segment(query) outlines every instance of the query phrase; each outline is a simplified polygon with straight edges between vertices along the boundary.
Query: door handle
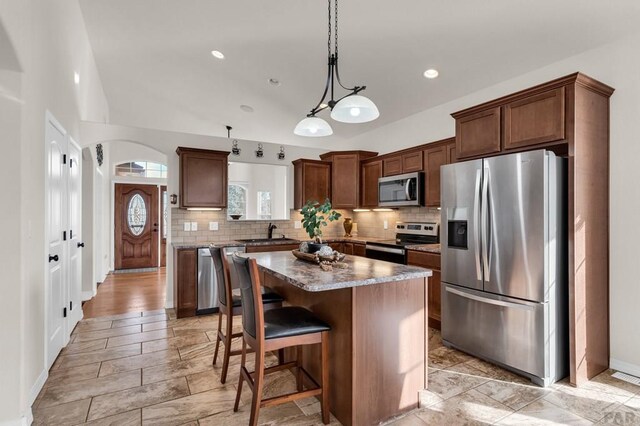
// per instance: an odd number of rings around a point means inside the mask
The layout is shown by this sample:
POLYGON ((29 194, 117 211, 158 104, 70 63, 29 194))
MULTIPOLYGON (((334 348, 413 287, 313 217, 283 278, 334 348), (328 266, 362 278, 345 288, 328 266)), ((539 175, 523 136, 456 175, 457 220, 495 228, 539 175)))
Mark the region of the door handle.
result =
POLYGON ((485 167, 482 196, 481 228, 482 238, 482 249, 483 267, 485 275, 485 281, 490 281, 490 276, 489 257, 488 252, 489 248, 489 229, 488 225, 489 217, 489 194, 490 176, 489 169, 485 167))
POLYGON ((473 217, 474 241, 475 257, 477 280, 482 282, 482 271, 480 258, 481 254, 480 255, 479 229, 479 214, 480 192, 481 168, 476 171, 476 177, 474 197, 473 217))
POLYGON ((483 303, 499 306, 518 309, 523 310, 531 311, 535 310, 535 306, 530 305, 521 303, 507 302, 507 301, 492 299, 467 293, 453 288, 447 287, 446 291, 455 295, 476 301, 483 303))
POLYGON ((407 179, 407 181, 405 185, 405 189, 406 201, 411 201, 411 197, 410 192, 409 193, 410 187, 411 179, 407 179))
POLYGON ((79 242, 78 244, 77 242, 77 247, 79 248, 83 248, 85 247, 85 243, 81 242, 79 242))
POLYGON ((59 261, 59 256, 57 255, 49 255, 49 262, 55 261, 55 262, 59 261))

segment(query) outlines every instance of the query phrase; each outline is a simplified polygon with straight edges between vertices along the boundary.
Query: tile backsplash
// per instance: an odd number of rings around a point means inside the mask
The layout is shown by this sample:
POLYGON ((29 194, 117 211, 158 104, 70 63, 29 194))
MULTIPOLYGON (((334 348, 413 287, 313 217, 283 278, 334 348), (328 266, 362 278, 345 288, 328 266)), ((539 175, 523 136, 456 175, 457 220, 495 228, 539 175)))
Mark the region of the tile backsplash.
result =
POLYGON ((376 212, 372 211, 366 212, 353 212, 353 219, 357 226, 357 235, 364 237, 373 237, 387 239, 391 239, 395 238, 395 222, 431 222, 440 223, 440 211, 436 208, 412 207, 410 208, 403 208, 386 212, 376 212), (389 228, 384 230, 384 221, 386 220, 389 228))
MULTIPOLYGON (((242 221, 229 220, 226 215, 226 211, 207 211, 185 210, 177 208, 172 208, 171 215, 171 239, 173 243, 220 242, 240 239, 267 238, 267 229, 270 222, 265 220, 255 221, 246 220, 242 221), (184 231, 184 222, 197 222, 197 231, 184 231), (209 230, 209 222, 218 222, 218 231, 209 230)), ((304 240, 309 238, 303 229, 295 229, 295 221, 302 221, 302 215, 296 210, 290 210, 290 220, 276 220, 272 221, 277 227, 273 232, 273 238, 279 238, 283 235, 289 238, 304 240)), ((341 218, 339 221, 331 222, 327 227, 323 228, 323 237, 338 237, 344 234, 341 218)), ((337 210, 344 216, 350 217, 350 211, 337 210)))
MULTIPOLYGON (((269 221, 239 221, 227 220, 226 211, 197 211, 172 208, 171 215, 171 242, 176 243, 192 243, 221 241, 230 241, 239 239, 266 238, 269 221), (184 231, 184 222, 197 222, 197 231, 184 231), (209 222, 218 222, 218 230, 214 231, 209 230, 209 222)), ((338 210, 343 216, 339 221, 330 223, 323 231, 325 238, 344 236, 343 221, 344 217, 352 217, 355 224, 352 235, 390 239, 395 237, 395 223, 399 221, 434 222, 440 223, 440 210, 432 208, 404 208, 388 212, 355 212, 348 210, 338 210), (388 229, 384 229, 384 220, 388 222, 388 229)), ((289 238, 300 239, 309 239, 303 229, 295 229, 295 221, 301 221, 302 215, 296 210, 291 210, 290 220, 280 220, 272 221, 277 227, 273 233, 274 238, 279 238, 283 235, 289 238)))

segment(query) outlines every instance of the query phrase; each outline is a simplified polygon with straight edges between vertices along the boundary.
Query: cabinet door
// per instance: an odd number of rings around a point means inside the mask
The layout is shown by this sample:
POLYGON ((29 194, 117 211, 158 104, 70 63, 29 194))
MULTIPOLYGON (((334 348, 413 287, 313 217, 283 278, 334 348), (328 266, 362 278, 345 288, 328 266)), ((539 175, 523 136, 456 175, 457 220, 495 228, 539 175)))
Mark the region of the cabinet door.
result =
POLYGON ((456 118, 456 136, 457 158, 460 159, 490 154, 500 152, 501 148, 501 142, 500 138, 501 128, 501 107, 496 107, 467 116, 456 118))
POLYGON ((402 155, 403 173, 418 172, 423 170, 423 156, 422 151, 418 151, 414 152, 408 153, 402 155))
POLYGON ((362 198, 360 207, 378 207, 378 180, 382 175, 383 164, 381 160, 380 160, 363 163, 361 169, 361 196, 362 198))
POLYGON ((389 176, 401 174, 403 173, 403 167, 402 156, 398 155, 393 157, 384 159, 383 162, 383 172, 384 176, 389 176))
POLYGON ((331 163, 312 160, 297 160, 294 164, 294 209, 301 209, 307 201, 311 200, 323 203, 327 198, 331 199, 331 163))
POLYGON ((447 164, 452 164, 457 162, 456 147, 455 140, 454 142, 446 145, 447 153, 447 164))
POLYGON ((425 164, 426 168, 425 201, 425 205, 429 207, 440 207, 440 166, 441 166, 447 163, 447 145, 439 145, 441 146, 429 149, 424 151, 425 164))
POLYGON ((349 154, 341 155, 337 154, 332 157, 332 204, 334 208, 344 208, 349 209, 358 207, 359 186, 358 182, 359 168, 359 156, 356 154, 349 154))
POLYGON ((504 149, 512 149, 562 140, 565 138, 565 90, 563 86, 549 91, 512 102, 504 106, 504 149))
POLYGON ((335 242, 333 243, 329 243, 329 246, 334 250, 339 252, 343 252, 343 243, 339 242, 335 242))
POLYGON ((344 254, 353 255, 354 248, 354 244, 352 243, 343 243, 343 252, 344 254))
POLYGON ((353 246, 353 255, 364 257, 366 256, 366 247, 364 244, 354 243, 353 246))
POLYGON ((437 254, 412 250, 408 250, 407 259, 407 264, 431 269, 433 274, 428 280, 428 323, 431 328, 441 329, 441 256, 437 254))
POLYGON ((433 275, 428 280, 428 321, 429 327, 435 328, 439 330, 441 329, 441 272, 438 270, 433 270, 433 275))
POLYGON ((197 249, 184 249, 182 250, 177 250, 176 269, 175 275, 177 279, 175 284, 177 289, 176 308, 176 313, 179 318, 191 316, 195 316, 197 305, 197 249))
POLYGON ((226 156, 220 155, 210 155, 205 153, 185 152, 180 155, 180 184, 181 190, 180 203, 180 207, 185 208, 225 208, 227 203, 227 174, 228 160, 226 156))

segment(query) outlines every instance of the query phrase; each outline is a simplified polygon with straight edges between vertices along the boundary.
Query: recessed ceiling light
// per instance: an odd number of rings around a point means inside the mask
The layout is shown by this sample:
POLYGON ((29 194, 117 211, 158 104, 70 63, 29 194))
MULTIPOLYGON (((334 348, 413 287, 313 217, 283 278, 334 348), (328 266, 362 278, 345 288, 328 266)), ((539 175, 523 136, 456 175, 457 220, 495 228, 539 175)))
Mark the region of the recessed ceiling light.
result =
POLYGON ((80 82, 80 76, 78 72, 74 72, 74 82, 77 86, 80 82))
POLYGON ((240 104, 240 109, 245 112, 250 113, 254 112, 254 108, 248 105, 243 105, 245 104, 241 105, 240 104))
POLYGON ((224 59, 225 56, 224 55, 222 52, 216 50, 214 50, 210 52, 215 58, 220 59, 224 59))
POLYGON ((428 69, 423 74, 425 78, 432 79, 438 77, 439 73, 436 69, 428 69))
POLYGON ((269 84, 277 87, 281 85, 281 83, 278 79, 274 78, 269 78, 268 80, 269 84))

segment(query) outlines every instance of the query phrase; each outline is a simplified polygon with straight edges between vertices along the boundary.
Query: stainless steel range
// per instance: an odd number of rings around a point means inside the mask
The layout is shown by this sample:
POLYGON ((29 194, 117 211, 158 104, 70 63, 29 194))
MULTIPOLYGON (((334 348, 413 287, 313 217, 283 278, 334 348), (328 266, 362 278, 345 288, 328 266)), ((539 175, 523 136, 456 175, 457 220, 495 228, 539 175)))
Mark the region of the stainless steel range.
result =
POLYGON ((435 244, 439 243, 439 227, 437 223, 407 222, 396 222, 396 238, 392 240, 369 242, 366 245, 366 257, 397 263, 406 264, 406 246, 418 244, 435 244))

